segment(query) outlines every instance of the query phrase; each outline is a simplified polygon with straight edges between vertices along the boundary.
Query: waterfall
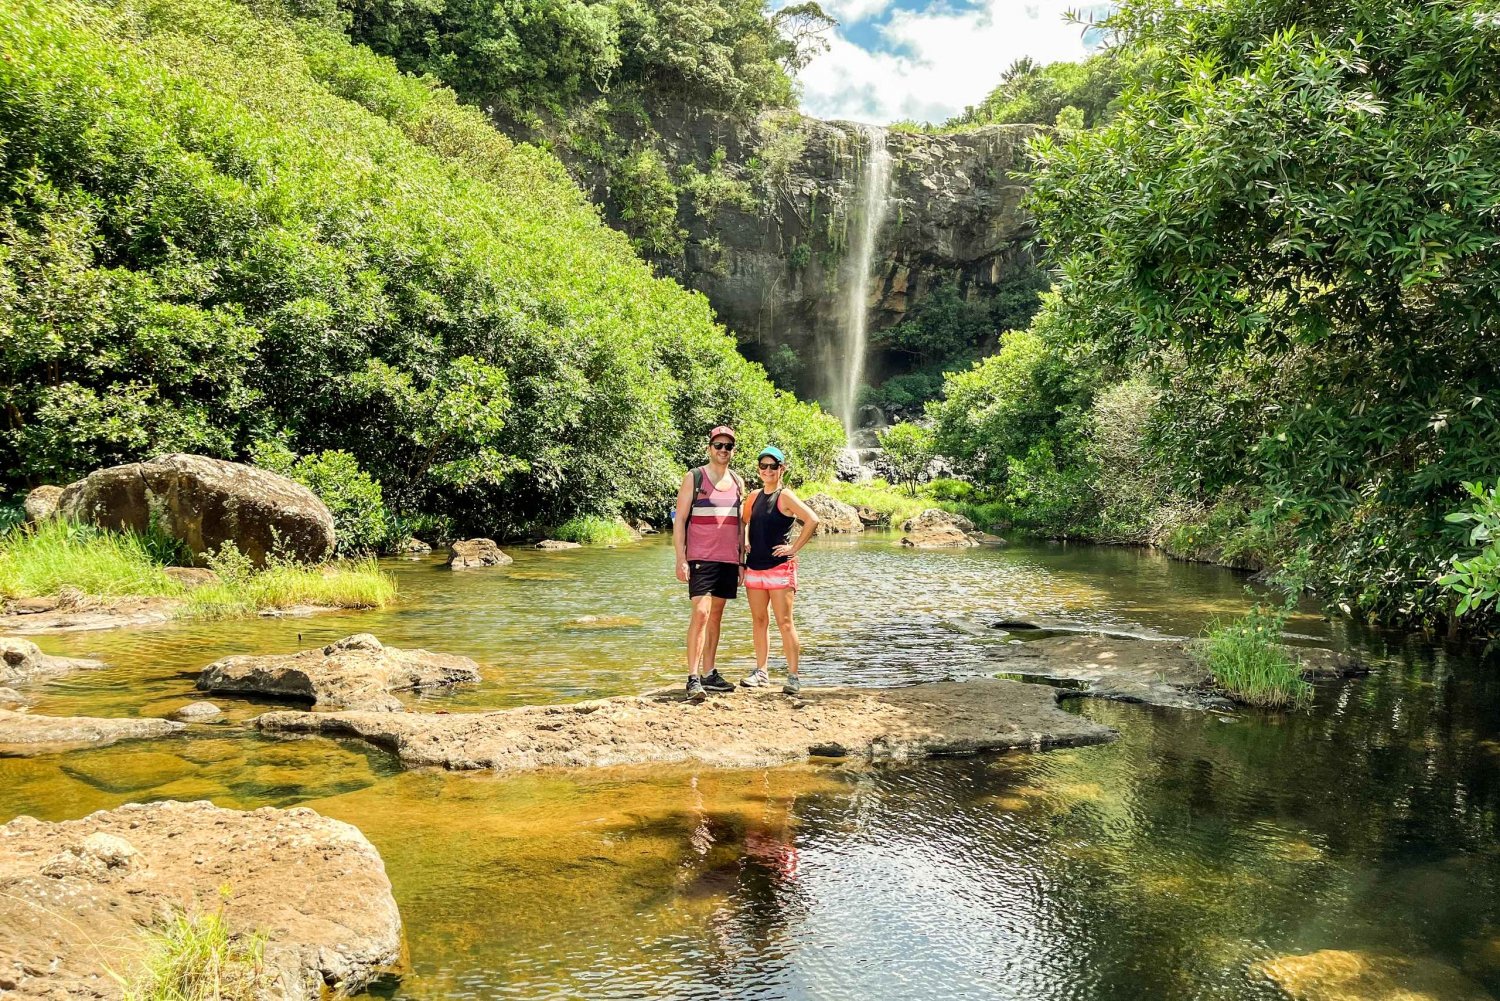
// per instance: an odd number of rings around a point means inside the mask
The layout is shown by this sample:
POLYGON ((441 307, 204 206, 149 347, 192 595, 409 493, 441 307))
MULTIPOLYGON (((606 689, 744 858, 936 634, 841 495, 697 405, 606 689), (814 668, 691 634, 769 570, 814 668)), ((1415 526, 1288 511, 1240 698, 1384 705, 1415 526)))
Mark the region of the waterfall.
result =
POLYGON ((864 377, 867 349, 867 327, 870 293, 870 275, 876 251, 876 242, 886 214, 890 179, 890 158, 887 148, 885 130, 874 127, 863 128, 868 144, 860 186, 858 214, 853 221, 853 238, 846 264, 847 269, 843 315, 842 353, 843 373, 835 392, 834 401, 842 416, 847 438, 852 445, 858 417, 858 393, 864 377))

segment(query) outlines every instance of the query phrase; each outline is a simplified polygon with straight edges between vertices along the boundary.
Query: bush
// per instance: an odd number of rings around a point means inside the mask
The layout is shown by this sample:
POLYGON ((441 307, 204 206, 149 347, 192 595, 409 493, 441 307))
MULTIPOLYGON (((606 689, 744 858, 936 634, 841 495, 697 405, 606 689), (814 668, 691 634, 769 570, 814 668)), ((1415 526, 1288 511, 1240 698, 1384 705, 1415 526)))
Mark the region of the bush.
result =
POLYGON ((1235 700, 1254 706, 1271 707, 1302 706, 1312 697, 1312 686, 1303 679, 1300 667, 1280 643, 1286 614, 1285 610, 1269 610, 1257 604, 1242 620, 1227 624, 1213 623, 1205 635, 1203 655, 1218 687, 1235 700))
POLYGON ((612 546, 633 542, 637 537, 621 519, 595 516, 580 516, 563 523, 552 532, 550 537, 561 541, 574 542, 587 545, 603 545, 612 546))
POLYGON ((390 531, 380 485, 359 467, 353 456, 344 451, 328 450, 313 455, 298 457, 279 440, 263 440, 251 448, 251 459, 257 465, 289 478, 311 490, 328 507, 334 518, 336 541, 335 551, 339 556, 375 552, 388 538, 390 531))
POLYGON ((1452 572, 1441 577, 1438 582, 1458 595, 1460 599, 1454 611, 1455 616, 1463 616, 1471 612, 1493 609, 1500 590, 1500 480, 1495 487, 1487 489, 1481 482, 1468 482, 1463 485, 1472 499, 1471 509, 1448 514, 1449 523, 1472 524, 1467 540, 1470 547, 1479 547, 1478 551, 1466 558, 1455 556, 1452 560, 1452 572))
POLYGON ((928 469, 936 455, 934 436, 930 429, 913 423, 901 422, 880 431, 877 436, 884 458, 897 482, 904 485, 909 495, 915 497, 918 484, 926 478, 928 469))
POLYGON ((146 932, 147 950, 139 972, 123 980, 123 1001, 256 1001, 272 992, 275 983, 263 963, 264 935, 231 935, 220 911, 213 914, 190 914, 179 911, 160 921, 157 927, 146 932))
POLYGON ((96 597, 171 596, 182 593, 182 587, 166 575, 159 564, 153 560, 143 540, 134 534, 113 532, 55 517, 39 525, 16 526, 0 537, 0 596, 11 598, 56 596, 68 588, 96 597))

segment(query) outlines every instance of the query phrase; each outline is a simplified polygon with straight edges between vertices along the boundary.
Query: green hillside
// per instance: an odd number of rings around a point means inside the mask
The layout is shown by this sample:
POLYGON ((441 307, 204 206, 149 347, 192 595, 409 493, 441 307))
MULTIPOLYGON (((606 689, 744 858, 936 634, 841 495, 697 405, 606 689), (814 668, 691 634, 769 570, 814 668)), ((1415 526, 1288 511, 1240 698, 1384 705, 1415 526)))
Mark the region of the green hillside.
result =
POLYGON ((842 437, 833 420, 773 389, 760 368, 741 358, 702 297, 653 277, 623 236, 607 228, 551 155, 508 140, 445 89, 398 72, 392 63, 348 42, 329 11, 267 1, 249 7, 220 0, 150 0, 132 4, 0 1, 0 363, 5 367, 0 463, 8 487, 65 480, 93 467, 172 448, 235 458, 274 438, 300 453, 342 448, 381 481, 392 507, 453 515, 462 528, 498 532, 543 519, 644 508, 661 502, 713 423, 735 422, 751 445, 774 437, 812 474, 826 470, 842 437))

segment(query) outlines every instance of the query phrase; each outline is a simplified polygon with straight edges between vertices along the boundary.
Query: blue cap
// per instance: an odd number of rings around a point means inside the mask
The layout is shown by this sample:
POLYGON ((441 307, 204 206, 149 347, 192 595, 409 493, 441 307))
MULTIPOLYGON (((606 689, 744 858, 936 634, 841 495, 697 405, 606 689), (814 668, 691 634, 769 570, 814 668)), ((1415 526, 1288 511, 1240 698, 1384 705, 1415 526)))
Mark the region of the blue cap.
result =
POLYGON ((773 446, 768 446, 759 453, 758 458, 768 456, 772 456, 779 464, 785 464, 786 461, 784 453, 779 449, 773 446))

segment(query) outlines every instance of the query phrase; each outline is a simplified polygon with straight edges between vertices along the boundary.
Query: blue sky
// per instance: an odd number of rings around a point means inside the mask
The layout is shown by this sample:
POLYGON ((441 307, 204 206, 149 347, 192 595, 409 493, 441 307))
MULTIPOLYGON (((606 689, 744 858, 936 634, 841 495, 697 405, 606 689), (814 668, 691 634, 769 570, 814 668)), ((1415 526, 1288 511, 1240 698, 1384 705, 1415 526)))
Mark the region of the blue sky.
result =
POLYGON ((1041 62, 1082 58, 1098 43, 1097 34, 1067 20, 1067 12, 1085 5, 1076 0, 943 0, 924 3, 917 0, 823 0, 823 8, 841 23, 829 37, 830 50, 816 57, 801 75, 804 110, 816 116, 882 124, 901 119, 939 122, 980 100, 996 84, 1003 69, 1025 54, 1041 62))

